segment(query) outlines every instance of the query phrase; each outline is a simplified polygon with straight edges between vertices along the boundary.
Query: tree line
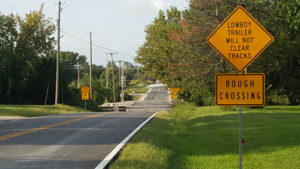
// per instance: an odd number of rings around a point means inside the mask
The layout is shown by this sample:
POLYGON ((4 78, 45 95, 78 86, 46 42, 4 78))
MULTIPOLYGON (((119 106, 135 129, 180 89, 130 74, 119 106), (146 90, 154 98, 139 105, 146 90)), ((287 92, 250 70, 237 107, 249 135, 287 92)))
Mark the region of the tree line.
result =
MULTIPOLYGON (((7 15, 0 14, 0 104, 35 104, 39 105, 46 104, 54 104, 55 87, 56 55, 55 47, 56 41, 54 37, 56 26, 50 18, 46 18, 43 12, 43 4, 39 11, 31 11, 23 17, 18 15, 11 14, 7 15)), ((86 56, 70 51, 64 51, 60 53, 60 78, 59 103, 72 105, 83 106, 84 102, 81 99, 81 95, 78 83, 82 86, 89 86, 89 65, 86 56), (78 82, 78 71, 73 67, 77 64, 82 65, 79 72, 80 80, 78 82)), ((94 108, 105 101, 113 101, 112 90, 112 80, 118 83, 119 79, 119 67, 115 64, 110 63, 108 66, 108 83, 106 83, 106 68, 102 66, 92 65, 93 96, 92 100, 87 103, 90 108, 94 108), (115 70, 115 79, 111 78, 112 66, 115 70)), ((136 76, 136 72, 128 70, 127 82, 136 76)), ((115 87, 118 102, 120 91, 118 85, 115 87)), ((125 62, 133 68, 135 67, 132 64, 125 62)))
POLYGON ((243 6, 274 36, 275 40, 248 68, 248 73, 258 73, 262 72, 266 74, 266 92, 268 104, 281 104, 286 103, 294 105, 300 103, 300 0, 275 1, 271 0, 190 0, 188 9, 180 11, 175 7, 159 12, 157 17, 145 28, 146 36, 145 43, 139 48, 138 53, 137 61, 142 64, 146 73, 158 79, 159 79, 170 87, 179 87, 182 89, 180 97, 187 101, 193 102, 199 105, 209 105, 214 104, 215 78, 215 73, 231 73, 236 71, 210 47, 206 42, 207 36, 238 6, 243 6), (281 99, 285 97, 287 101, 281 99))

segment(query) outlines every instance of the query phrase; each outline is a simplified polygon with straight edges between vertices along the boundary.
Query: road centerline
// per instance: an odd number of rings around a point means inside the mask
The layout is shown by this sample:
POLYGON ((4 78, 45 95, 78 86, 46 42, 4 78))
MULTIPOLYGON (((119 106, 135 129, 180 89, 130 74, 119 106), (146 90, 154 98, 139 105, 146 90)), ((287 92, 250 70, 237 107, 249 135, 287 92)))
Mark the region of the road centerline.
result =
POLYGON ((159 101, 158 100, 158 99, 160 92, 161 88, 159 88, 157 94, 155 98, 155 102, 159 101))

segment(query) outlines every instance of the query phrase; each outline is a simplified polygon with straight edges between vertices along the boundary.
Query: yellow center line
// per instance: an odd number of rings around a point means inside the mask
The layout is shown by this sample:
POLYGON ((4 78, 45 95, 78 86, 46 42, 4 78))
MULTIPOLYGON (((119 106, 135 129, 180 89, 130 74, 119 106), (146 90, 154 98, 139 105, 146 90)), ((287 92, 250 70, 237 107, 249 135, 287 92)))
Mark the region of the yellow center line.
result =
POLYGON ((39 131, 44 130, 50 128, 59 126, 72 123, 83 120, 93 118, 102 116, 107 114, 107 113, 105 114, 100 114, 92 115, 76 119, 73 119, 65 121, 52 124, 44 126, 31 129, 18 132, 6 135, 0 137, 0 141, 12 138, 23 135, 39 131))
POLYGON ((155 102, 157 102, 158 98, 158 94, 155 98, 155 102))
POLYGON ((156 103, 158 100, 158 99, 161 87, 160 89, 159 87, 158 92, 158 93, 155 99, 156 103))

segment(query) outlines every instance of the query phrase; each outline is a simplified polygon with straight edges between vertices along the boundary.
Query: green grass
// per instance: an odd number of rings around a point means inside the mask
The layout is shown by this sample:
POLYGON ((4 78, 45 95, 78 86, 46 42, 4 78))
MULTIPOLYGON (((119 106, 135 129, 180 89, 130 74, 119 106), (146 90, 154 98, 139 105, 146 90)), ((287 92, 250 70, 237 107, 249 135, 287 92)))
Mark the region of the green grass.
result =
POLYGON ((129 86, 134 86, 138 84, 139 82, 139 80, 132 80, 129 82, 129 86))
POLYGON ((84 109, 79 108, 66 105, 48 105, 44 106, 38 105, 0 105, 0 116, 14 116, 31 117, 48 115, 59 114, 69 113, 84 112, 84 109))
POLYGON ((135 95, 134 101, 135 99, 136 101, 140 99, 142 96, 143 95, 135 95))
MULTIPOLYGON (((110 167, 110 169, 209 169, 238 169, 238 115, 237 111, 225 111, 220 108, 215 106, 209 107, 196 107, 189 105, 185 105, 176 108, 177 110, 170 112, 162 112, 139 132, 133 138, 122 151, 119 157, 110 167)), ((263 109, 248 109, 243 112, 243 131, 246 142, 243 147, 243 169, 300 169, 300 106, 270 106, 263 109)))
POLYGON ((137 88, 142 88, 147 86, 147 83, 139 81, 140 80, 132 80, 130 81, 128 86, 130 87, 137 88))
POLYGON ((141 96, 136 94, 142 94, 147 92, 148 90, 148 88, 146 88, 147 84, 148 83, 141 82, 138 80, 131 80, 129 83, 129 84, 125 90, 125 92, 126 94, 131 95, 133 92, 136 93, 135 98, 132 100, 137 100, 141 98, 141 96))
POLYGON ((136 93, 140 93, 138 94, 143 93, 145 93, 149 90, 146 88, 127 88, 125 91, 125 93, 129 94, 133 92, 134 91, 136 93))

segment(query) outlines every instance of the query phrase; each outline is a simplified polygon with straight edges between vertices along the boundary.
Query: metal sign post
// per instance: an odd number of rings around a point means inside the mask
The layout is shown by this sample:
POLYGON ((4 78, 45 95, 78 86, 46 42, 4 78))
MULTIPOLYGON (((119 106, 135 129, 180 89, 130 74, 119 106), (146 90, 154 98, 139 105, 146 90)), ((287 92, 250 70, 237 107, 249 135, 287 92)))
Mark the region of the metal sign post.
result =
POLYGON ((243 162, 242 155, 242 145, 243 147, 242 141, 243 137, 242 128, 243 127, 242 122, 242 106, 239 106, 239 169, 242 169, 242 160, 243 162))
POLYGON ((86 111, 86 101, 89 100, 90 100, 90 87, 86 86, 82 86, 84 87, 81 87, 81 99, 85 101, 85 113, 86 111))

